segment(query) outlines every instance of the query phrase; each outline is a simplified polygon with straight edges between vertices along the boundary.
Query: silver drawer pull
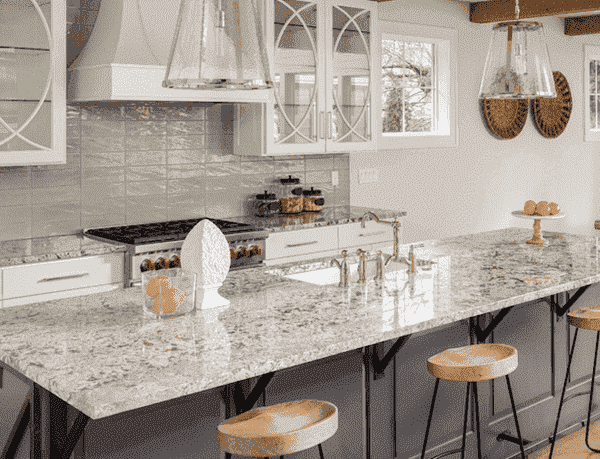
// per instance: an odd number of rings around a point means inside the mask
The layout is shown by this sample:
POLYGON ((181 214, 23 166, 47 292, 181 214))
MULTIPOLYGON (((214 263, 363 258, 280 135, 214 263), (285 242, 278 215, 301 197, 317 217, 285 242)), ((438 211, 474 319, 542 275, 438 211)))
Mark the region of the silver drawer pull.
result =
POLYGON ((310 241, 312 242, 308 242, 296 244, 289 244, 285 246, 291 248, 293 247, 297 247, 307 245, 318 244, 318 241, 310 241))
POLYGON ((37 283, 46 282, 56 281, 70 279, 79 278, 89 276, 89 273, 84 273, 82 274, 78 274, 63 276, 51 278, 46 278, 38 280, 37 283))
POLYGON ((372 236, 374 236, 384 234, 387 232, 383 231, 378 231, 380 232, 365 233, 359 234, 359 237, 372 236))

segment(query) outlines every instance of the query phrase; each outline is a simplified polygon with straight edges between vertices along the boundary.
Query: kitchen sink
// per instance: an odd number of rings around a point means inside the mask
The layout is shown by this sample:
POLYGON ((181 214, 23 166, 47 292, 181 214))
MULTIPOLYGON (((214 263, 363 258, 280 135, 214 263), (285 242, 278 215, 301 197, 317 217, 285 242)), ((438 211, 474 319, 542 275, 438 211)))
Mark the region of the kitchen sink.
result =
MULTIPOLYGON (((340 269, 336 266, 325 268, 299 273, 284 275, 283 277, 308 283, 318 285, 328 285, 339 284, 340 280, 340 269)), ((384 269, 384 275, 385 279, 396 279, 401 280, 407 277, 406 271, 408 267, 405 263, 390 262, 384 269)), ((376 260, 372 260, 366 262, 366 281, 373 280, 377 272, 376 260)), ((358 263, 350 263, 348 280, 349 284, 356 284, 359 278, 358 267, 358 263)))

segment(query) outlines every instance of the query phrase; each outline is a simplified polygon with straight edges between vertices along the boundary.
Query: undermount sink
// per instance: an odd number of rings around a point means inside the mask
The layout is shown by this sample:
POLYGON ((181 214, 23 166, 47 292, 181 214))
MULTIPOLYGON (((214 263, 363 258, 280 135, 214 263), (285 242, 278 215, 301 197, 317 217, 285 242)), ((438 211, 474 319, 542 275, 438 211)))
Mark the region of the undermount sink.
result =
MULTIPOLYGON (((289 279, 297 280, 317 285, 328 285, 339 284, 340 280, 340 269, 336 266, 332 267, 282 276, 289 279)), ((406 277, 406 271, 408 267, 405 263, 390 262, 384 269, 384 279, 394 279, 399 277, 406 277)), ((376 260, 371 260, 366 263, 366 280, 371 280, 376 276, 377 270, 376 260)), ((349 273, 348 280, 349 284, 355 284, 358 280, 358 263, 352 263, 348 265, 349 269, 349 273)))

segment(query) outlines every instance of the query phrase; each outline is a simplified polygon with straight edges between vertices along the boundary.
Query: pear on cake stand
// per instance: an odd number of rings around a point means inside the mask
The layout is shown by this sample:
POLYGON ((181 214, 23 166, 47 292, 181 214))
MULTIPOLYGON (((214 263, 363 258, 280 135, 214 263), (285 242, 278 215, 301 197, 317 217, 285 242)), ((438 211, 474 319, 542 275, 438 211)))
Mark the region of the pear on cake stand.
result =
POLYGON ((192 272, 197 274, 196 291, 196 306, 197 310, 229 305, 230 301, 220 295, 218 291, 229 271, 231 262, 230 257, 229 245, 225 237, 218 227, 208 219, 203 219, 192 229, 185 239, 181 249, 181 265, 184 272, 192 272))

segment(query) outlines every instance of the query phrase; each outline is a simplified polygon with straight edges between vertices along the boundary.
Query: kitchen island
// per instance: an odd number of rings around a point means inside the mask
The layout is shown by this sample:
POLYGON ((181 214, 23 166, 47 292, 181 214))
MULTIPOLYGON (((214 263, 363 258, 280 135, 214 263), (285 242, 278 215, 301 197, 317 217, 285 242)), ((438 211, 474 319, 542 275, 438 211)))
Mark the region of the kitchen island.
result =
MULTIPOLYGON (((302 398, 325 399, 339 406, 339 432, 323 445, 326 458, 410 458, 420 453, 435 378, 428 374, 425 359, 445 349, 484 341, 511 344, 519 351, 519 367, 511 376, 523 437, 529 441, 526 452, 546 444, 553 427, 571 337, 563 314, 570 307, 596 305, 600 275, 596 238, 544 231, 547 247, 526 245, 531 230, 511 228, 424 243, 426 248, 415 251, 435 262, 431 271, 408 276, 403 269, 390 272, 383 282, 352 283, 348 288, 298 281, 285 276, 301 271, 326 268, 328 259, 308 264, 230 272, 219 293, 231 301, 230 305, 159 323, 142 314, 142 291, 139 287, 0 310, 0 363, 34 383, 43 394, 48 391, 47 407, 56 397, 68 403, 63 419, 76 425, 89 417, 84 434, 77 444, 75 457, 98 458, 137 457, 223 458, 216 439, 216 425, 242 409, 302 398)), ((515 436, 508 394, 502 382, 479 383, 483 434, 482 446, 489 457, 516 457, 518 446, 505 438, 515 436)), ((435 414, 429 440, 430 456, 460 446, 465 385, 442 381, 435 414)), ((591 370, 590 352, 581 351, 574 357, 569 395, 588 387, 591 370)), ((563 407, 561 429, 565 435, 586 417, 587 397, 574 397, 563 407)), ((578 342, 578 349, 593 346, 593 336, 583 335, 578 342)), ((476 457, 472 428, 468 434, 469 457, 476 457)), ((311 451, 289 457, 311 458, 311 451)), ((66 442, 57 440, 60 449, 66 442)))

